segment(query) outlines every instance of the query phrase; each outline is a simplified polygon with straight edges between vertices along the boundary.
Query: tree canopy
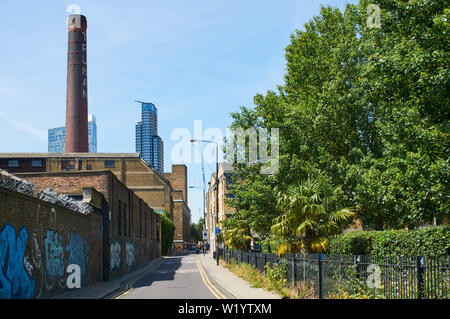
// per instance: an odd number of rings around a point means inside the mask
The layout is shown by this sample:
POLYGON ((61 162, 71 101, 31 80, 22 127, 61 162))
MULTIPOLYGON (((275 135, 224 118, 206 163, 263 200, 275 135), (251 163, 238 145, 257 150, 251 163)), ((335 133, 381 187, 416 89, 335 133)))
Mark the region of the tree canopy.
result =
POLYGON ((241 180, 232 186, 233 197, 228 204, 237 209, 236 218, 246 221, 252 230, 269 237, 276 218, 280 217, 285 206, 277 204, 277 193, 286 191, 310 178, 324 176, 332 187, 339 187, 343 194, 335 200, 340 208, 352 207, 363 224, 374 229, 403 228, 414 228, 422 224, 449 217, 449 88, 450 78, 448 45, 449 41, 448 2, 443 0, 361 0, 359 4, 347 4, 344 11, 330 7, 322 7, 320 13, 305 24, 304 30, 297 30, 291 35, 290 44, 285 48, 286 70, 284 81, 277 90, 255 95, 253 108, 241 106, 240 111, 232 114, 232 128, 280 128, 279 171, 272 175, 261 175, 256 165, 234 164, 235 173, 241 180), (367 9, 370 3, 380 6, 380 28, 368 25, 369 13, 367 9))

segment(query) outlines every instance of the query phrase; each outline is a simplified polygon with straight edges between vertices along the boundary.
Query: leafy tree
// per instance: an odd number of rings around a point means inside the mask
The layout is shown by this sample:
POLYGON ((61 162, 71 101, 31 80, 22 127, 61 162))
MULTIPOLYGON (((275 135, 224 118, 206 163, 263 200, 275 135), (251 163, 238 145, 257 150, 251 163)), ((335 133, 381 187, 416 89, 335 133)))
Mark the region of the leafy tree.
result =
POLYGON ((250 243, 252 239, 250 232, 250 227, 245 219, 240 219, 239 216, 234 216, 231 218, 229 218, 224 221, 224 235, 225 243, 224 241, 225 246, 229 248, 247 251, 250 247, 250 243))
MULTIPOLYGON (((449 35, 448 2, 439 0, 400 1, 384 0, 378 2, 382 10, 382 29, 366 31, 363 49, 367 52, 367 61, 361 73, 365 104, 373 106, 374 121, 381 145, 381 153, 365 157, 352 173, 356 175, 355 199, 365 212, 366 220, 377 228, 413 228, 422 223, 449 216, 448 191, 449 163, 449 75, 448 62, 450 57, 448 51, 449 35)), ((364 7, 369 1, 363 1, 364 7)))
POLYGON ((286 71, 284 84, 275 91, 255 95, 253 108, 241 107, 240 112, 232 113, 234 128, 280 128, 280 164, 278 173, 271 176, 260 176, 257 165, 234 164, 236 172, 242 181, 233 187, 234 198, 230 203, 248 223, 251 229, 265 236, 269 234, 274 218, 282 213, 275 199, 277 191, 284 192, 299 181, 306 180, 311 174, 325 177, 333 187, 341 186, 343 196, 338 199, 339 207, 354 207, 358 217, 368 226, 376 229, 414 227, 424 223, 449 217, 448 191, 449 167, 449 88, 448 49, 449 37, 448 6, 444 0, 421 0, 411 1, 389 0, 362 0, 358 5, 348 4, 343 12, 330 7, 322 7, 320 14, 307 23, 303 31, 297 30, 291 36, 291 42, 286 48, 286 71), (369 3, 378 5, 381 9, 381 28, 370 28, 367 23, 369 3))
POLYGON ((205 224, 204 218, 200 218, 198 223, 192 223, 191 225, 190 232, 191 240, 195 241, 193 242, 198 242, 203 240, 203 231, 205 224))

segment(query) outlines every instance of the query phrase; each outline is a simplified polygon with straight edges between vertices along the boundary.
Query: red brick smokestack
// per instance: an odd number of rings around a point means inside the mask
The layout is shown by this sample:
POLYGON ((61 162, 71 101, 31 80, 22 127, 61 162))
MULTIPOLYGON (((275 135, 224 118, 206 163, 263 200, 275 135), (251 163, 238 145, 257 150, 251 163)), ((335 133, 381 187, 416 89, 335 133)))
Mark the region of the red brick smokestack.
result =
POLYGON ((68 27, 68 54, 67 77, 66 119, 65 146, 65 152, 89 152, 88 139, 88 113, 87 90, 87 62, 86 37, 87 21, 85 16, 77 14, 69 16, 68 27))

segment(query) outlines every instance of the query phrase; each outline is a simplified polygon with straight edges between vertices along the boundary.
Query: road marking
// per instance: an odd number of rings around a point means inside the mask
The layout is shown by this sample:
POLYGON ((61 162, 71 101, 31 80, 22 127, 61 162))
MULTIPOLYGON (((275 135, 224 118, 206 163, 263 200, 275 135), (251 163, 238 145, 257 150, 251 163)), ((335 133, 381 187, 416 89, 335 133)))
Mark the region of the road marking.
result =
POLYGON ((205 278, 200 268, 199 262, 197 260, 197 266, 199 270, 199 272, 205 285, 210 291, 217 299, 221 299, 214 291, 209 285, 205 279, 205 278))
POLYGON ((201 258, 197 257, 197 264, 200 271, 200 273, 204 279, 204 281, 207 286, 213 293, 217 297, 217 294, 221 297, 218 297, 218 299, 227 299, 223 294, 219 292, 217 288, 210 282, 204 270, 201 265, 200 259, 201 258), (212 287, 216 293, 218 293, 216 294, 208 287, 212 287), (205 281, 206 279, 206 283, 205 281))
POLYGON ((132 289, 131 288, 129 289, 123 293, 115 297, 114 298, 114 299, 118 299, 123 296, 129 293, 132 289))

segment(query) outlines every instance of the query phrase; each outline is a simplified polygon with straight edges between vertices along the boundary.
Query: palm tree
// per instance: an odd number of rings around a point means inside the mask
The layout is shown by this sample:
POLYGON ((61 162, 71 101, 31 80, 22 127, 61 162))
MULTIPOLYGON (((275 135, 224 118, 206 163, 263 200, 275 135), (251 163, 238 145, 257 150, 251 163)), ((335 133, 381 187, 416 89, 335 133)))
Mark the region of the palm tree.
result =
POLYGON ((277 205, 281 215, 275 220, 275 224, 271 228, 271 232, 277 237, 282 238, 282 243, 277 251, 279 255, 286 253, 293 253, 301 251, 307 253, 325 251, 328 240, 330 236, 340 233, 344 225, 353 218, 354 212, 349 208, 336 209, 336 199, 342 194, 342 190, 338 187, 332 189, 331 193, 327 192, 322 181, 314 180, 309 178, 299 183, 289 186, 286 191, 277 193, 277 205))
POLYGON ((248 224, 245 220, 238 219, 237 216, 233 216, 224 222, 225 236, 225 246, 232 249, 237 249, 246 251, 249 249, 252 238, 250 234, 250 228, 248 224))

